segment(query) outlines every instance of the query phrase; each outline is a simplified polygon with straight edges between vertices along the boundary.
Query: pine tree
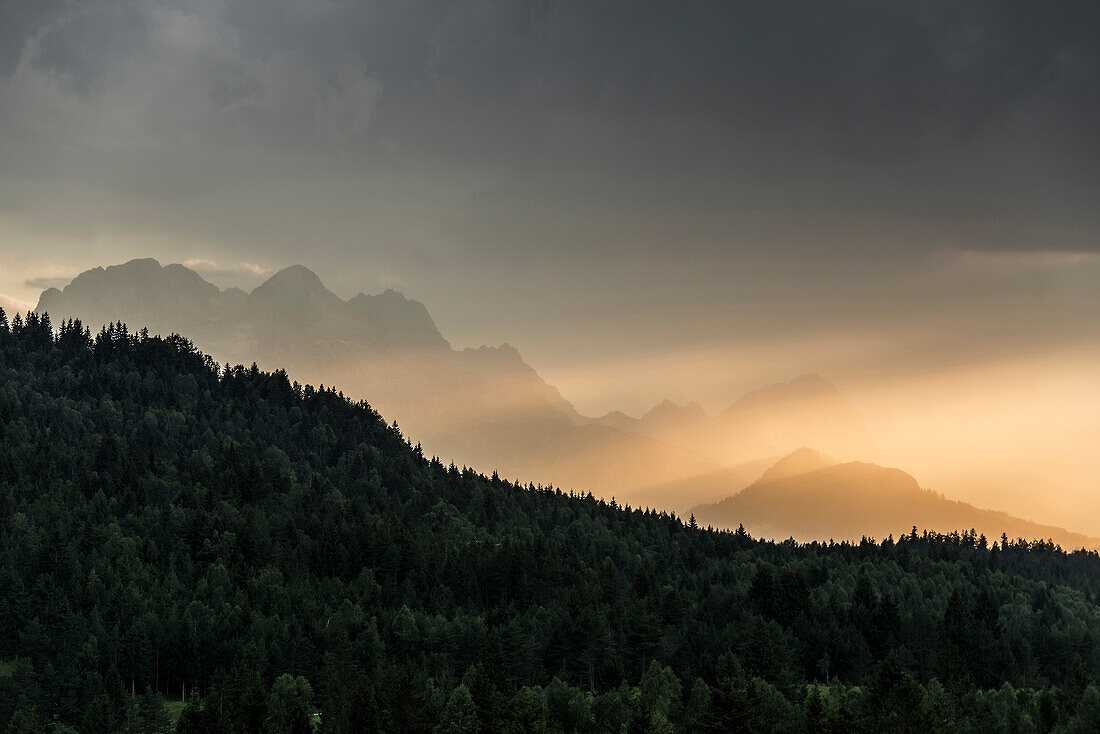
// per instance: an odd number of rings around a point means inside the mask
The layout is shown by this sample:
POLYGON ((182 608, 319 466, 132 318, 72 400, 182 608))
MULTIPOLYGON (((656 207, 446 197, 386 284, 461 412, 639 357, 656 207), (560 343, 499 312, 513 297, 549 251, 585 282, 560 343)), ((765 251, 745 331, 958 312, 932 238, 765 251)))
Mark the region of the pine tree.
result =
POLYGON ((449 696, 436 730, 440 734, 476 734, 479 730, 479 725, 476 706, 469 690, 465 685, 459 683, 449 696))
POLYGON ((268 701, 268 727, 272 734, 312 734, 311 720, 313 709, 312 700, 313 696, 312 689, 304 677, 295 677, 288 673, 284 673, 276 679, 272 686, 268 701))

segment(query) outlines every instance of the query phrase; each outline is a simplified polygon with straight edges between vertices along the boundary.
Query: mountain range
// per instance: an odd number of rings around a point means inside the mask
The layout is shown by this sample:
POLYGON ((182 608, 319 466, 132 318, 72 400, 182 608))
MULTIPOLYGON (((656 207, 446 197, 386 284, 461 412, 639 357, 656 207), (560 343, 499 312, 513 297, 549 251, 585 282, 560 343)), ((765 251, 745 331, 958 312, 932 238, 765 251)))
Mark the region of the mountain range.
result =
POLYGON ((711 417, 697 402, 679 406, 667 399, 637 419, 615 412, 596 419, 596 423, 634 432, 659 440, 691 446, 723 465, 730 466, 767 457, 776 458, 803 444, 808 444, 834 455, 850 457, 873 458, 876 450, 863 416, 848 404, 835 386, 816 374, 804 374, 789 382, 767 386, 750 392, 716 415, 711 417))
POLYGON ((679 405, 666 400, 637 418, 618 412, 592 418, 583 415, 508 344, 455 349, 439 331, 425 305, 393 290, 344 300, 326 288, 318 276, 304 266, 287 267, 250 292, 219 288, 184 266, 144 259, 82 273, 64 288, 43 291, 36 311, 49 313, 55 323, 74 316, 93 328, 118 321, 159 334, 181 333, 221 362, 285 369, 293 380, 338 387, 352 398, 364 399, 432 455, 486 472, 583 491, 629 504, 695 514, 699 522, 731 529, 742 523, 754 535, 802 540, 894 535, 914 525, 944 532, 974 528, 992 538, 1001 536, 1053 538, 1067 547, 1100 546, 1095 539, 953 501, 920 487, 910 474, 872 464, 877 452, 864 419, 832 384, 814 373, 754 390, 713 416, 697 403, 679 405))
POLYGON ((806 446, 775 463, 759 479, 738 493, 719 502, 698 506, 692 511, 698 523, 729 529, 742 525, 751 535, 782 540, 789 537, 802 541, 831 539, 856 541, 865 536, 879 539, 908 533, 912 526, 940 533, 973 530, 993 543, 1005 533, 1009 538, 1048 539, 1068 548, 1100 548, 1100 539, 1041 524, 945 498, 940 494, 920 487, 916 479, 902 470, 864 462, 838 462, 806 446))
POLYGON ((285 369, 294 380, 338 386, 351 397, 364 399, 432 454, 483 470, 586 491, 627 502, 683 511, 696 504, 726 496, 784 453, 804 443, 852 458, 873 456, 874 447, 862 416, 848 405, 835 387, 815 374, 754 391, 713 417, 697 404, 678 406, 666 401, 638 419, 619 413, 592 419, 582 415, 508 344, 455 350, 440 332, 424 305, 393 290, 344 300, 326 288, 317 275, 303 266, 287 267, 250 292, 218 288, 185 266, 141 259, 82 273, 63 288, 43 291, 36 310, 49 313, 55 322, 74 316, 94 329, 118 321, 156 333, 181 333, 221 362, 285 369))

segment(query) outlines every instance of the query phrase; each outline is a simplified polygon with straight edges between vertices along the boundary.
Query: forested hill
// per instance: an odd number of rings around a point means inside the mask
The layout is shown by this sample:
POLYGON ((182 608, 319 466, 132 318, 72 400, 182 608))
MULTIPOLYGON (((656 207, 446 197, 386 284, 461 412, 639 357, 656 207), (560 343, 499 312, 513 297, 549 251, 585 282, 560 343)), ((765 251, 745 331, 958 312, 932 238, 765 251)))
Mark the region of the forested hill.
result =
POLYGON ((188 699, 177 724, 178 732, 332 731, 525 732, 1072 730, 1099 720, 1100 557, 1040 543, 993 543, 971 536, 907 535, 896 540, 835 545, 756 542, 742 533, 704 531, 671 516, 488 478, 425 458, 368 406, 255 369, 220 369, 181 337, 147 338, 114 327, 91 339, 79 325, 66 324, 55 337, 47 319, 33 315, 0 323, 0 725, 14 732, 165 732, 185 688, 188 699))

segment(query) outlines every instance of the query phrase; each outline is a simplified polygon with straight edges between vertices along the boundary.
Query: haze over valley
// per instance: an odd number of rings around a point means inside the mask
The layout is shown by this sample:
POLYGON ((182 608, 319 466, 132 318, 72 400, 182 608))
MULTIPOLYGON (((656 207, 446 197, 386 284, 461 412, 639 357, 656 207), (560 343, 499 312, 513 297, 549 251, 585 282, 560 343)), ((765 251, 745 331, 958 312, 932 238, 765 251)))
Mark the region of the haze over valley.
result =
POLYGON ((294 380, 338 387, 353 398, 365 399, 431 454, 488 472, 517 477, 681 512, 702 501, 722 496, 752 479, 763 465, 806 442, 843 456, 873 456, 874 447, 862 416, 848 405, 834 386, 814 374, 752 391, 714 417, 696 405, 680 407, 664 401, 636 420, 620 413, 588 418, 538 375, 509 344, 454 350, 438 331, 424 305, 390 289, 379 296, 358 295, 346 302, 327 290, 316 275, 300 265, 282 270, 249 293, 234 289, 220 290, 183 265, 163 265, 147 259, 85 272, 63 288, 44 291, 36 309, 56 319, 78 318, 88 325, 125 322, 131 330, 184 334, 221 362, 286 369, 294 380))
MULTIPOLYGON (((328 290, 316 274, 300 264, 278 271, 250 291, 217 287, 184 265, 141 259, 88 271, 41 294, 36 310, 57 319, 77 318, 93 328, 122 321, 132 330, 184 334, 220 362, 286 370, 294 380, 336 387, 353 399, 365 399, 429 454, 483 471, 617 499, 621 503, 697 515, 700 522, 733 529, 741 524, 758 536, 806 540, 901 534, 912 524, 940 532, 975 530, 992 536, 1056 538, 1069 547, 1098 545, 1080 517, 1062 523, 1076 533, 1058 528, 1057 512, 1013 510, 1033 523, 957 503, 978 496, 978 506, 1000 511, 1013 509, 1012 494, 1001 497, 972 491, 941 499, 901 471, 890 473, 868 464, 841 464, 818 490, 808 490, 809 473, 782 489, 759 477, 774 463, 797 449, 819 451, 835 462, 893 461, 900 455, 923 467, 913 447, 895 447, 893 456, 882 452, 863 414, 831 382, 811 372, 749 391, 713 414, 696 402, 679 405, 666 399, 635 418, 619 411, 586 417, 509 344, 453 349, 423 304, 391 289, 372 296, 362 293, 345 300, 328 290), (863 508, 868 497, 879 504, 863 508)), ((977 449, 973 461, 953 465, 968 478, 982 477, 981 489, 999 489, 1004 478, 985 472, 977 449)), ((933 430, 957 441, 959 426, 944 425, 933 430)))

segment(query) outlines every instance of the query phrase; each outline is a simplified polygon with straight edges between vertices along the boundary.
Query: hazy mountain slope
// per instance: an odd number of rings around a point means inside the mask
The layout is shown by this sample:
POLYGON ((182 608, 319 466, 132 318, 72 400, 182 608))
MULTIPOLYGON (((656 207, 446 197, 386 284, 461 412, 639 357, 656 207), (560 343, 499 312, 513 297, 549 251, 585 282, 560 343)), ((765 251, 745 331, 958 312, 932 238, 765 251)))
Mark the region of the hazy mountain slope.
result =
POLYGON ((638 419, 616 410, 599 417, 591 419, 591 423, 628 431, 635 432, 639 432, 638 419))
POLYGON ((154 333, 177 331, 190 334, 197 343, 202 344, 215 339, 229 314, 239 308, 246 296, 240 291, 221 291, 196 273, 181 265, 162 266, 154 259, 141 259, 118 265, 90 270, 81 274, 62 290, 51 288, 42 293, 36 311, 50 313, 55 323, 66 317, 79 317, 94 328, 121 320, 136 328, 147 327, 154 333))
MULTIPOLYGON (((793 537, 798 540, 857 539, 866 536, 879 538, 906 533, 913 526, 945 533, 974 529, 992 541, 1002 536, 1052 539, 1065 547, 1100 547, 1100 540, 1052 526, 1043 525, 948 499, 937 493, 921 488, 913 477, 901 470, 860 462, 838 464, 794 475, 785 473, 791 462, 787 457, 755 483, 735 495, 713 504, 696 507, 694 512, 699 523, 734 529, 741 523, 751 534, 774 538, 793 537)), ((807 454, 801 450, 795 462, 805 462, 807 454)))
POLYGON ((715 418, 718 444, 711 449, 721 460, 723 453, 735 459, 750 456, 780 456, 800 446, 812 446, 828 454, 849 460, 874 458, 876 450, 863 416, 846 402, 836 386, 815 374, 806 374, 786 383, 779 383, 748 393, 715 418))
POLYGON ((641 485, 626 497, 634 506, 663 507, 686 517, 699 505, 715 503, 729 496, 732 488, 746 486, 770 464, 770 459, 759 459, 732 466, 721 466, 717 469, 683 479, 656 481, 641 485))
POLYGON ((37 308, 57 321, 76 316, 95 327, 123 319, 133 330, 146 326, 154 333, 181 332, 220 361, 286 369, 293 379, 316 384, 338 385, 350 395, 369 398, 387 420, 395 420, 429 452, 486 471, 496 470, 511 476, 527 476, 604 495, 629 493, 645 485, 675 481, 719 470, 720 465, 690 450, 627 431, 582 425, 586 420, 509 345, 454 350, 440 334, 424 305, 392 290, 376 296, 359 295, 347 302, 325 288, 316 274, 301 265, 284 269, 248 294, 238 291, 222 291, 181 265, 160 266, 155 260, 140 260, 83 273, 63 289, 44 292, 37 308))
POLYGON ((384 338, 392 348, 415 352, 437 352, 449 350, 451 345, 441 335, 424 305, 418 301, 408 299, 402 294, 390 288, 378 295, 368 295, 361 293, 347 302, 351 307, 379 323, 385 330, 384 338))
POLYGON ((436 326, 424 305, 392 290, 372 296, 361 293, 347 302, 328 290, 315 273, 302 266, 287 267, 250 292, 220 290, 180 264, 163 266, 149 259, 84 272, 63 289, 43 292, 37 310, 50 313, 55 322, 77 316, 93 327, 122 319, 133 329, 147 327, 154 333, 182 333, 220 361, 286 369, 294 380, 340 387, 353 397, 367 397, 387 420, 395 420, 430 453, 482 470, 522 476, 641 504, 684 511, 744 486, 767 464, 799 446, 814 445, 845 458, 870 458, 874 450, 861 415, 845 403, 837 388, 814 374, 751 392, 715 417, 696 403, 681 406, 665 401, 636 420, 620 413, 593 420, 583 417, 508 344, 453 350, 436 326))
MULTIPOLYGON (((684 496, 695 496, 699 478, 724 474, 722 467, 706 457, 689 452, 680 447, 609 427, 590 425, 576 426, 563 421, 535 423, 525 419, 511 422, 500 421, 468 429, 491 454, 481 456, 478 465, 494 466, 510 478, 526 477, 565 488, 589 491, 638 506, 644 505, 679 510, 688 505, 679 499, 684 496), (655 484, 667 486, 667 492, 657 497, 645 490, 655 484)), ((456 438, 462 448, 460 455, 476 455, 477 446, 463 445, 461 436, 456 438)), ((735 484, 724 483, 725 492, 735 484)), ((716 493, 708 492, 702 497, 712 497, 716 493)))
POLYGON ((873 458, 877 452, 863 416, 846 402, 837 387, 814 373, 797 377, 789 383, 779 383, 752 391, 715 416, 709 416, 697 402, 680 406, 666 400, 637 419, 617 412, 594 419, 594 423, 637 432, 664 442, 690 448, 725 466, 774 460, 801 446, 816 446, 830 454, 848 460, 873 458))
POLYGON ((838 462, 809 447, 802 447, 776 462, 761 475, 756 483, 767 483, 805 474, 836 465, 838 462))
POLYGON ((313 272, 301 266, 293 266, 277 273, 250 293, 241 308, 226 316, 224 333, 237 337, 233 345, 235 360, 248 364, 250 358, 266 365, 277 364, 289 355, 293 360, 289 365, 296 370, 306 370, 310 364, 339 359, 350 352, 367 359, 376 359, 391 349, 384 325, 374 316, 359 312, 326 288, 313 272))
POLYGON ((221 361, 248 364, 253 361, 298 373, 303 380, 332 382, 344 375, 346 389, 357 391, 365 384, 380 390, 383 403, 390 388, 405 401, 411 401, 422 384, 433 399, 444 390, 471 390, 476 382, 506 383, 510 399, 520 405, 539 404, 553 398, 554 407, 569 412, 572 408, 509 348, 479 350, 476 357, 449 349, 423 305, 391 290, 377 296, 359 295, 346 302, 327 289, 313 271, 296 265, 278 272, 249 294, 234 290, 222 291, 182 265, 161 266, 154 260, 148 259, 84 272, 62 290, 50 289, 42 294, 37 311, 50 313, 55 322, 77 316, 93 327, 123 319, 132 328, 148 327, 154 333, 178 332, 186 335, 221 361), (381 380, 368 373, 375 371, 391 372, 381 380), (406 381, 400 376, 411 370, 406 381))
POLYGON ((667 399, 643 414, 639 421, 640 431, 648 435, 659 436, 675 436, 700 424, 707 422, 710 417, 698 403, 694 402, 683 405, 678 405, 667 399))
POLYGON ((525 362, 517 349, 508 343, 496 347, 488 346, 469 348, 448 354, 447 359, 454 365, 490 380, 496 390, 505 392, 509 397, 505 400, 508 404, 538 407, 545 404, 559 411, 574 423, 582 418, 571 403, 564 398, 557 389, 546 383, 530 365, 525 362))

